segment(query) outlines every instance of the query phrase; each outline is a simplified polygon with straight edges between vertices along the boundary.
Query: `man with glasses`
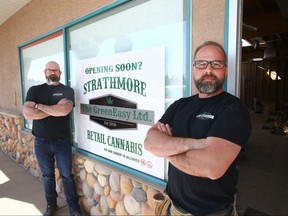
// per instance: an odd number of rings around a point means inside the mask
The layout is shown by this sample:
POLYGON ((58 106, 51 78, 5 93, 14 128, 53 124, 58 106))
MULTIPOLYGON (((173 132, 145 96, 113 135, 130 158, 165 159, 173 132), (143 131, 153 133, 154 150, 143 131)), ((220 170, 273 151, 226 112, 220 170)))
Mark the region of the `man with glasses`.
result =
POLYGON ((249 113, 245 107, 238 98, 228 93, 223 90, 223 84, 228 72, 226 65, 227 58, 223 47, 218 43, 211 41, 207 41, 196 49, 194 56, 193 69, 193 78, 199 93, 190 97, 180 99, 174 102, 166 111, 159 121, 148 130, 144 145, 146 149, 155 155, 160 157, 164 157, 169 161, 168 180, 167 186, 164 194, 165 199, 156 209, 156 215, 233 215, 237 215, 236 206, 236 187, 238 179, 238 172, 239 156, 242 149, 246 149, 248 138, 251 132, 251 127, 249 113))
POLYGON ((60 83, 60 78, 61 74, 60 67, 55 61, 49 61, 45 67, 44 72, 47 82, 41 85, 33 86, 28 90, 26 100, 24 104, 23 113, 24 117, 28 120, 33 120, 33 124, 32 133, 35 137, 34 143, 35 145, 35 152, 40 169, 42 173, 47 206, 45 216, 53 215, 57 210, 57 196, 54 171, 55 169, 55 159, 62 179, 66 197, 66 200, 69 206, 71 216, 76 216, 81 215, 80 207, 78 203, 79 201, 72 172, 72 147, 70 135, 70 114, 74 106, 74 90, 71 88, 60 83))

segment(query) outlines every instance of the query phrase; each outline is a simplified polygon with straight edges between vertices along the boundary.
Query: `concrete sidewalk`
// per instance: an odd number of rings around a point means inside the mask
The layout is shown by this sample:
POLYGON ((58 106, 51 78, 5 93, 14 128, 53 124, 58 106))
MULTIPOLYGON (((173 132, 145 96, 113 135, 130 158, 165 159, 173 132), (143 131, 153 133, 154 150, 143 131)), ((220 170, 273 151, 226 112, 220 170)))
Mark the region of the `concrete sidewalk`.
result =
MULTIPOLYGON (((44 192, 43 183, 35 177, 0 150, 0 215, 43 215, 46 209, 46 202, 44 192)), ((59 208, 55 215, 69 215, 69 209, 66 202, 62 197, 58 197, 58 200, 57 200, 59 208)))

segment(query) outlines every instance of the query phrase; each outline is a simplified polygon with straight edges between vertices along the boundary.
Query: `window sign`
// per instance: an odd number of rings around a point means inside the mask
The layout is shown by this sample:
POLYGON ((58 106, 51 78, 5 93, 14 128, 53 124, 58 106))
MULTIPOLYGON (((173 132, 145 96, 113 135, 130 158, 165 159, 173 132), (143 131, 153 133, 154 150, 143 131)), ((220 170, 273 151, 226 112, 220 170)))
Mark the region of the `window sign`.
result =
POLYGON ((164 166, 164 159, 155 157, 148 152, 144 150, 143 142, 147 131, 164 112, 165 78, 165 49, 162 47, 125 52, 110 56, 80 60, 78 61, 77 86, 74 87, 77 94, 77 101, 75 109, 77 114, 75 129, 77 132, 76 140, 80 148, 87 150, 101 156, 135 169, 152 175, 162 179, 164 178, 164 172, 159 172, 164 166))

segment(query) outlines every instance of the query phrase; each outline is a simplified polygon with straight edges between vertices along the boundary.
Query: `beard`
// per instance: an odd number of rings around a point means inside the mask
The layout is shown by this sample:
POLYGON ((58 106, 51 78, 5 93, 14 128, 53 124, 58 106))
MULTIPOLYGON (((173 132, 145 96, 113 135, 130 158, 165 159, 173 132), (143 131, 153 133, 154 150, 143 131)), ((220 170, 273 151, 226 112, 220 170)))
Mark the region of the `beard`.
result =
POLYGON ((47 81, 49 82, 56 83, 54 82, 59 82, 60 80, 60 76, 52 75, 48 76, 46 76, 47 81))
POLYGON ((224 79, 220 79, 216 76, 212 74, 210 75, 204 74, 200 79, 196 80, 194 79, 195 84, 197 88, 200 93, 210 94, 215 92, 222 88, 224 81, 224 79), (205 81, 205 78, 209 78, 209 79, 213 78, 214 80, 215 81, 208 80, 210 81, 205 81))

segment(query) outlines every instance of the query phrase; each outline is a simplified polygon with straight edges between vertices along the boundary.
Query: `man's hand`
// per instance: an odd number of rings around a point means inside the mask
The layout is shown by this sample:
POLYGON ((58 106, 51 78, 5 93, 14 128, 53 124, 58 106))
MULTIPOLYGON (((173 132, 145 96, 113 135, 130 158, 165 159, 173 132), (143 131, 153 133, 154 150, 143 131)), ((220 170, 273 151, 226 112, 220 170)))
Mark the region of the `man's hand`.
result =
POLYGON ((193 143, 193 140, 188 138, 175 137, 172 135, 172 131, 171 127, 167 124, 164 124, 160 122, 156 122, 148 131, 146 137, 144 141, 144 148, 149 151, 153 154, 160 157, 165 157, 186 152, 192 148, 196 147, 197 145, 193 143))
POLYGON ((65 98, 62 98, 57 104, 53 105, 46 105, 40 104, 38 105, 38 109, 52 116, 65 116, 69 114, 72 111, 73 107, 73 103, 72 101, 65 98))
POLYGON ((42 111, 37 108, 35 108, 36 103, 31 101, 28 101, 24 103, 23 112, 23 116, 24 114, 25 119, 30 120, 36 120, 45 118, 49 116, 50 115, 42 111))
POLYGON ((161 123, 157 125, 157 129, 162 132, 170 136, 172 136, 172 128, 168 125, 170 124, 165 124, 161 123))

